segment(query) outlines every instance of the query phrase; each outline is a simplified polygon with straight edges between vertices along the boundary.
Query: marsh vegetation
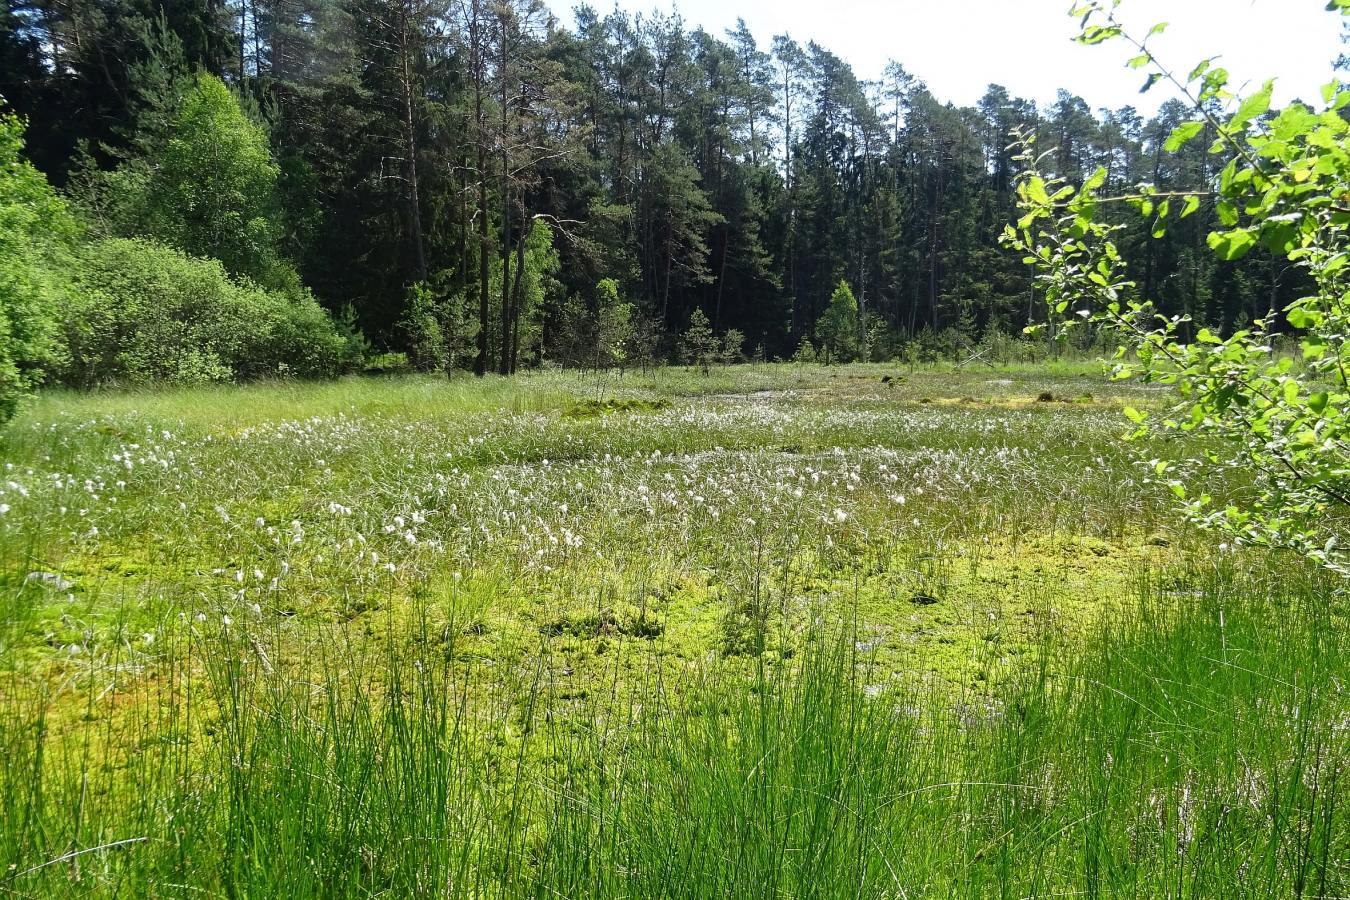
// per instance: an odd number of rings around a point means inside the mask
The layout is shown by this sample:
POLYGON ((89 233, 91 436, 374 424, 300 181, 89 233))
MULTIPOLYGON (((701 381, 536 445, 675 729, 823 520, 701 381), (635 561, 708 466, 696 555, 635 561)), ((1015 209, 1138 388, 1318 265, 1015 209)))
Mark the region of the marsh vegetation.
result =
POLYGON ((1335 895, 1348 889, 1344 768, 1350 738, 1345 595, 1335 576, 1288 555, 1231 551, 1179 520, 1148 462, 1176 448, 1118 442, 1123 404, 1147 408, 1157 392, 1107 382, 1095 365, 964 371, 782 365, 604 378, 551 374, 482 381, 388 378, 145 394, 47 395, 6 431, 0 704, 1 885, 16 896, 754 896, 1335 895))

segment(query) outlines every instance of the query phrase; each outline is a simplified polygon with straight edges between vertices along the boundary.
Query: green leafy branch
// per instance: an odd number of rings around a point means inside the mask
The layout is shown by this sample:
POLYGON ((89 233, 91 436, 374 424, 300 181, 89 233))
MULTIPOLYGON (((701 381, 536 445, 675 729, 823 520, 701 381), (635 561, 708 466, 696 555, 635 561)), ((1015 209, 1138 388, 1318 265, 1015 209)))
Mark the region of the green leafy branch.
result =
MULTIPOLYGON (((1128 408, 1136 437, 1152 433, 1198 432, 1215 440, 1196 442, 1196 456, 1180 464, 1157 463, 1190 519, 1228 533, 1240 543, 1292 549, 1350 576, 1350 385, 1346 337, 1350 332, 1350 127, 1343 116, 1350 94, 1338 81, 1323 88, 1321 111, 1297 104, 1272 112, 1273 80, 1245 99, 1228 90, 1228 72, 1205 59, 1183 80, 1159 61, 1147 43, 1167 25, 1154 25, 1142 39, 1133 37, 1115 16, 1121 0, 1093 0, 1072 10, 1080 20, 1079 42, 1091 45, 1122 39, 1135 50, 1128 66, 1149 71, 1143 90, 1165 81, 1175 86, 1197 113, 1168 137, 1165 149, 1174 153, 1207 131, 1215 136, 1208 152, 1227 159, 1210 191, 1164 193, 1147 184, 1120 196, 1100 197, 1107 173, 1101 168, 1079 186, 1047 172, 1030 136, 1020 134, 1019 221, 1006 229, 1003 242, 1025 254, 1057 327, 1105 327, 1120 336, 1114 375, 1174 385, 1172 400, 1158 415, 1128 408), (1224 260, 1237 260, 1261 246, 1308 271, 1316 290, 1226 338, 1181 316, 1162 316, 1129 278, 1113 238, 1121 228, 1097 220, 1100 205, 1125 202, 1154 219, 1153 236, 1161 236, 1172 213, 1182 219, 1198 210, 1202 197, 1213 197, 1218 227, 1207 236, 1208 246, 1224 260), (1224 470, 1240 471, 1251 488, 1220 504, 1196 484, 1224 470), (1290 329, 1298 335, 1298 353, 1276 353, 1276 335, 1290 329)), ((1350 0, 1335 0, 1328 8, 1350 16, 1350 0)))

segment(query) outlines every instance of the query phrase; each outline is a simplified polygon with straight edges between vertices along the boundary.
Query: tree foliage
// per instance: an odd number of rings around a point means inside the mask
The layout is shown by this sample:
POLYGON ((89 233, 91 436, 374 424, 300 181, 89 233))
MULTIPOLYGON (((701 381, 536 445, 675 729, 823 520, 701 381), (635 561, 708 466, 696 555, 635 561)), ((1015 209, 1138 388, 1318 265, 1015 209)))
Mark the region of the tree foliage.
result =
POLYGON ((596 286, 595 368, 623 367, 629 356, 629 345, 633 337, 633 305, 620 298, 620 284, 615 279, 603 279, 596 286))
POLYGON ((77 196, 94 235, 154 237, 271 288, 309 288, 330 312, 350 309, 377 349, 420 353, 408 322, 457 295, 473 306, 475 353, 453 357, 478 372, 511 372, 551 357, 571 364, 572 324, 595 325, 594 285, 615 279, 648 359, 678 357, 678 333, 699 308, 716 335, 738 330, 767 357, 788 357, 806 341, 824 349, 818 329, 840 279, 848 280, 858 305, 858 357, 966 356, 981 342, 1051 316, 1024 267, 996 243, 1017 202, 1009 134, 1021 128, 1046 148, 1045 171, 1075 186, 1102 167, 1106 194, 1146 181, 1162 195, 1197 195, 1191 215, 1167 223, 1106 209, 1118 251, 1160 313, 1183 316, 1225 337, 1308 293, 1310 272, 1271 252, 1213 254, 1205 241, 1230 211, 1207 192, 1226 161, 1207 152, 1216 127, 1180 102, 1165 102, 1151 119, 1130 107, 1103 111, 1069 90, 1042 106, 993 83, 975 105, 946 103, 896 61, 871 81, 823 46, 782 35, 756 37, 742 22, 723 35, 686 26, 677 16, 579 8, 574 27, 564 27, 536 0, 208 0, 151 4, 140 0, 25 0, 0 17, 0 89, 30 121, 29 145, 38 168, 77 196), (558 268, 532 301, 526 276, 538 221, 549 225, 558 268))
POLYGON ((274 289, 299 291, 298 275, 281 254, 282 216, 278 192, 279 165, 273 160, 266 131, 248 118, 228 86, 214 76, 200 75, 176 98, 163 126, 143 136, 145 155, 129 158, 111 171, 82 173, 79 196, 86 211, 104 235, 152 238, 194 257, 218 259, 232 276, 246 277, 274 289))
POLYGON ((410 288, 406 311, 401 324, 404 329, 408 356, 413 366, 420 370, 450 373, 470 359, 477 345, 478 321, 469 298, 462 289, 456 290, 451 279, 442 274, 426 281, 414 283, 410 288))
MULTIPOLYGON (((351 308, 380 349, 413 350, 405 323, 416 301, 412 285, 439 279, 437 297, 462 293, 477 305, 475 370, 509 372, 567 344, 568 298, 589 298, 599 280, 614 278, 638 320, 654 325, 657 356, 674 356, 676 334, 699 307, 717 334, 735 328, 769 356, 789 356, 816 328, 841 277, 850 282, 859 306, 859 354, 893 356, 911 340, 933 355, 1046 317, 1015 257, 996 248, 996 237, 1016 209, 1009 133, 1020 126, 1054 149, 1047 166, 1074 184, 1102 165, 1108 191, 1142 180, 1169 192, 1202 190, 1219 168, 1204 150, 1213 128, 1188 143, 1166 141, 1187 110, 1167 103, 1151 122, 1128 108, 1093 112, 1087 100, 1065 91, 1043 108, 995 84, 971 107, 945 103, 896 61, 870 82, 823 46, 782 35, 758 40, 742 22, 724 36, 688 27, 674 16, 579 9, 574 28, 563 28, 533 0, 305 0, 149 4, 139 0, 31 0, 0 21, 4 89, 32 122, 34 160, 61 185, 72 170, 102 172, 106 188, 86 207, 99 233, 157 237, 271 286, 292 283, 287 262, 329 310, 351 308), (538 219, 554 229, 559 286, 533 315, 516 302, 514 273, 538 219), (198 75, 219 77, 236 101, 198 75), (239 162, 215 166, 225 147, 239 162), (128 211, 126 198, 155 199, 128 211), (269 162, 257 129, 270 139, 269 162)), ((1117 246, 1161 311, 1188 315, 1226 334, 1302 293, 1304 274, 1264 254, 1227 262, 1206 251, 1205 235, 1219 221, 1217 205, 1203 198, 1194 214, 1153 240, 1153 222, 1126 221, 1117 246)))
POLYGON ((146 218, 153 236, 192 256, 218 259, 230 274, 248 277, 272 287, 286 287, 293 278, 277 255, 279 215, 276 193, 279 168, 272 158, 266 133, 245 116, 238 102, 221 79, 207 75, 199 77, 170 126, 167 143, 154 155, 158 165, 148 187, 146 218))
POLYGON ((825 353, 825 363, 849 361, 857 351, 859 338, 858 302, 847 282, 841 280, 832 293, 829 304, 815 327, 825 353))
MULTIPOLYGON (((1271 110, 1272 83, 1241 99, 1230 91, 1226 73, 1205 61, 1181 79, 1159 61, 1147 43, 1164 25, 1141 38, 1129 35, 1114 16, 1115 4, 1095 1, 1080 5, 1083 44, 1122 40, 1133 46, 1132 66, 1150 71, 1148 85, 1169 80, 1188 98, 1193 114, 1175 125, 1165 144, 1174 153, 1207 136, 1207 150, 1217 161, 1212 200, 1219 224, 1206 234, 1206 246, 1225 264, 1265 250, 1300 270, 1309 289, 1284 307, 1274 304, 1247 326, 1225 336, 1196 321, 1195 315, 1165 312, 1130 278, 1118 244, 1123 228, 1102 220, 1102 191, 1110 174, 1100 168, 1080 185, 1041 171, 1033 140, 1026 140, 1018 192, 1023 215, 1005 237, 1032 264, 1049 308, 1065 328, 1106 327, 1122 338, 1115 375, 1175 385, 1174 399, 1160 415, 1127 409, 1139 431, 1196 432, 1212 439, 1202 458, 1154 464, 1194 521, 1230 533, 1238 542, 1294 549, 1350 576, 1350 346, 1345 338, 1350 331, 1350 158, 1349 91, 1337 80, 1327 84, 1318 110, 1297 102, 1277 112, 1271 110), (1237 476, 1238 486, 1217 494, 1226 470, 1237 476), (1284 335, 1294 338, 1294 352, 1280 352, 1284 335)), ((1146 184, 1124 198, 1152 223, 1150 232, 1160 239, 1210 199, 1198 192, 1167 192, 1146 184)))
POLYGON ((720 343, 712 328, 707 315, 700 309, 696 309, 691 313, 688 325, 680 337, 680 356, 686 364, 699 367, 704 374, 708 374, 712 365, 717 361, 720 347, 720 343))
POLYGON ((106 239, 85 247, 69 302, 61 312, 63 338, 69 354, 63 377, 75 385, 162 383, 183 385, 273 377, 329 377, 350 369, 359 350, 351 335, 344 335, 312 297, 272 291, 231 279, 218 261, 191 258, 171 248, 136 239, 106 239))
POLYGON ((0 422, 12 417, 21 398, 44 380, 54 366, 59 365, 62 354, 55 327, 55 314, 67 295, 64 271, 69 265, 69 241, 74 237, 75 225, 63 201, 55 194, 41 173, 22 157, 24 125, 17 117, 0 112, 0 422))

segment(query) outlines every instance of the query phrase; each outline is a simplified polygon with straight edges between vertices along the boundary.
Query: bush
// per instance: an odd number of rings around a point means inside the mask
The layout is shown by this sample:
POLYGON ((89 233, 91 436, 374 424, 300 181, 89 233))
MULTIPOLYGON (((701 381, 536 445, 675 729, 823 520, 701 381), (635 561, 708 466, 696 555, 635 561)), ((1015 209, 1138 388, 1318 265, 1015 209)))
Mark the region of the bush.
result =
POLYGON ((666 339, 664 328, 659 320, 638 310, 633 316, 627 350, 627 363, 646 370, 663 362, 660 350, 666 339))
POLYGON ((817 353, 815 348, 808 337, 803 335, 799 344, 793 356, 793 361, 802 364, 817 362, 817 353))
POLYGON ((701 309, 695 308, 691 314, 687 330, 680 337, 680 356, 687 365, 699 367, 704 374, 708 374, 711 365, 717 358, 721 347, 719 339, 715 334, 706 315, 701 309))
POLYGON ((281 251, 284 218, 277 186, 281 170, 272 156, 265 129, 248 118, 236 95, 216 76, 202 75, 172 87, 183 94, 165 102, 165 120, 139 132, 141 155, 131 156, 111 171, 100 170, 92 157, 86 155, 69 188, 76 206, 98 237, 141 237, 159 241, 194 257, 219 259, 232 277, 246 277, 267 288, 294 294, 302 289, 298 273, 281 251))
POLYGON ((628 360, 628 351, 633 335, 633 305, 621 298, 618 283, 615 279, 603 279, 596 286, 596 336, 595 369, 617 367, 622 371, 628 360))
POLYGON ((451 290, 449 273, 440 273, 428 281, 414 284, 409 289, 406 311, 400 323, 407 342, 409 363, 420 371, 449 373, 471 359, 475 351, 479 325, 472 308, 473 300, 462 290, 451 290))
POLYGON ((743 349, 746 339, 742 331, 734 328, 728 330, 722 335, 719 355, 721 363, 729 365, 743 361, 744 357, 743 349))
POLYGON ((62 304, 66 286, 61 275, 75 227, 64 203, 58 198, 41 174, 23 159, 23 122, 12 116, 0 115, 0 422, 13 416, 21 398, 42 381, 61 356, 55 325, 55 312, 62 304))
MULTIPOLYGON (((1247 98, 1235 98, 1226 70, 1204 61, 1183 82, 1193 118, 1178 124, 1165 143, 1172 153, 1202 137, 1212 155, 1228 159, 1217 181, 1201 194, 1163 196, 1147 182, 1126 193, 1160 239, 1175 220, 1213 202, 1218 224, 1205 240, 1223 263, 1234 263, 1260 247, 1299 271, 1312 287, 1305 295, 1226 337, 1183 315, 1166 316, 1130 278, 1117 244, 1124 226, 1099 215, 1098 207, 1120 191, 1104 189, 1109 176, 1103 166, 1077 184, 1041 170, 1033 133, 1019 133, 1018 219, 1004 231, 1004 243, 1029 260, 1060 335, 1088 329, 1118 338, 1114 377, 1177 386, 1158 409, 1124 409, 1136 427, 1131 437, 1172 440, 1191 432, 1205 436, 1182 458, 1157 462, 1153 476, 1167 484, 1191 522, 1224 532, 1238 544, 1293 550, 1350 579, 1350 304, 1347 277, 1350 169, 1350 90, 1336 77, 1324 87, 1320 109, 1296 101, 1272 111, 1273 79, 1247 98), (1298 334, 1300 359, 1272 352, 1274 337, 1291 329, 1298 334), (1233 478, 1245 483, 1238 502, 1216 501, 1212 488, 1233 478)), ((1077 41, 1090 45, 1119 38, 1141 52, 1129 64, 1151 69, 1148 85, 1164 78, 1183 83, 1115 19, 1116 2, 1089 0, 1074 8, 1082 29, 1077 41)), ((1327 5, 1350 23, 1350 0, 1333 0, 1327 5)))
POLYGON ((847 282, 841 280, 832 294, 829 305, 817 323, 816 330, 824 351, 825 363, 846 362, 852 359, 858 349, 858 304, 847 282))
POLYGON ((160 382, 185 385, 280 376, 325 377, 351 369, 358 361, 359 337, 341 330, 307 292, 290 296, 265 290, 247 281, 231 281, 218 261, 190 258, 170 248, 143 240, 113 239, 91 243, 84 252, 71 302, 65 307, 62 328, 69 354, 64 380, 76 385, 160 382))

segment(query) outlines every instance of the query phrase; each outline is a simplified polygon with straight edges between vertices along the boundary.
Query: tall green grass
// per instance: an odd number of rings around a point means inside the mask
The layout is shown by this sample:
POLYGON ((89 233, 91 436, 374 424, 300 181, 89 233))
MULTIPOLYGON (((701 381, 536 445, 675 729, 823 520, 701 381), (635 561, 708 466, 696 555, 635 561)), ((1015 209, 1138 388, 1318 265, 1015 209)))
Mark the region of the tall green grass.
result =
MULTIPOLYGON (((0 436, 0 894, 22 897, 1241 897, 1350 895, 1344 774, 1350 718, 1344 585, 1280 558, 1228 552, 1179 525, 1118 436, 1121 404, 1148 405, 1147 390, 1106 385, 1078 368, 902 373, 892 367, 737 366, 706 378, 691 372, 599 377, 560 373, 478 382, 415 378, 44 398, 0 436)), ((1164 458, 1179 448, 1152 444, 1136 453, 1164 458)))
MULTIPOLYGON (((1350 647, 1343 590, 1318 573, 1207 566, 1141 582, 1134 600, 1085 638, 1046 633, 1036 663, 989 693, 962 695, 885 678, 847 617, 825 612, 781 654, 740 661, 712 655, 675 677, 639 641, 615 647, 607 680, 581 698, 564 689, 547 635, 523 662, 471 693, 453 630, 418 621, 379 643, 315 635, 307 646, 310 678, 296 680, 271 664, 259 640, 216 625, 185 630, 156 677, 119 698, 120 718, 61 719, 34 693, 15 696, 12 661, 6 662, 0 709, 0 891, 17 896, 443 897, 1329 897, 1350 894, 1350 821, 1345 768, 1350 756, 1350 647)), ((101 680, 89 672, 91 704, 101 680)))

